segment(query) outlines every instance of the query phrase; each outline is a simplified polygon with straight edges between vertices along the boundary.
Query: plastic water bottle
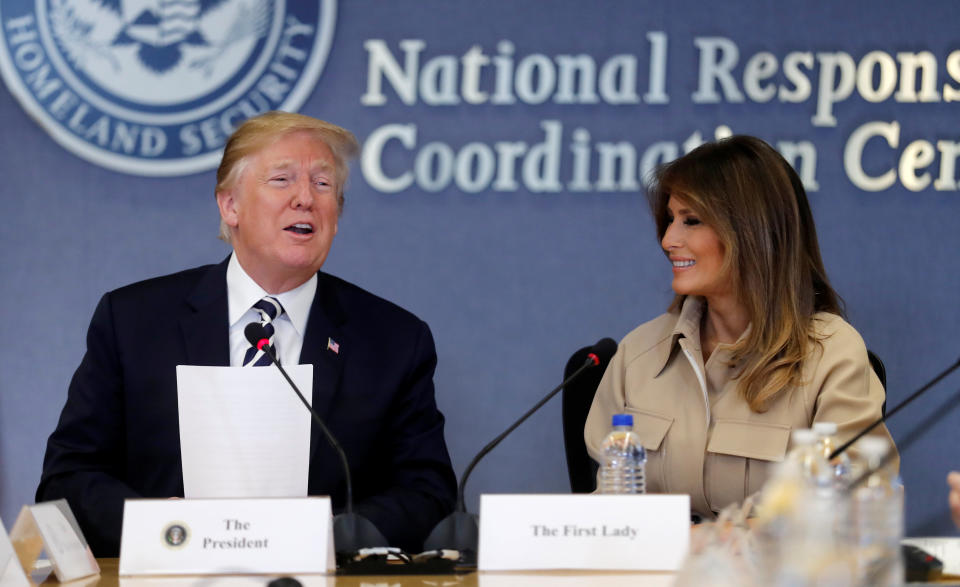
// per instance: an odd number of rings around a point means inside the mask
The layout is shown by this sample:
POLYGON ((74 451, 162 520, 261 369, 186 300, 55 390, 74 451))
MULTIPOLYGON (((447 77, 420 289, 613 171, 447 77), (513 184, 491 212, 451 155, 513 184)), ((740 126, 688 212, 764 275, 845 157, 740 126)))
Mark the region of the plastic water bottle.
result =
POLYGON ((646 454, 638 436, 632 431, 633 417, 628 414, 615 414, 612 418, 612 430, 603 441, 603 461, 600 468, 599 493, 608 494, 645 494, 645 474, 646 454))
POLYGON ((890 449, 890 443, 884 438, 867 436, 861 439, 855 446, 870 471, 875 471, 854 489, 852 498, 854 525, 858 564, 858 578, 860 584, 878 586, 903 585, 904 571, 900 545, 903 534, 903 488, 897 479, 893 478, 887 468, 876 470, 890 449))
POLYGON ((811 428, 792 431, 792 448, 785 460, 765 488, 763 497, 766 519, 758 529, 761 580, 757 583, 779 587, 810 585, 851 585, 854 578, 849 550, 844 547, 843 530, 849 523, 847 501, 837 488, 831 468, 818 444, 817 434, 811 428))
POLYGON ((833 484, 833 471, 819 446, 817 433, 811 429, 795 429, 791 435, 793 447, 786 459, 786 465, 795 467, 801 478, 811 487, 821 487, 833 484))
MULTIPOLYGON (((840 446, 836 436, 837 430, 837 425, 833 422, 818 422, 814 424, 813 429, 817 436, 817 447, 825 459, 829 459, 829 455, 840 446)), ((832 472, 835 485, 839 488, 845 487, 851 481, 851 462, 849 456, 844 452, 828 462, 832 472)))

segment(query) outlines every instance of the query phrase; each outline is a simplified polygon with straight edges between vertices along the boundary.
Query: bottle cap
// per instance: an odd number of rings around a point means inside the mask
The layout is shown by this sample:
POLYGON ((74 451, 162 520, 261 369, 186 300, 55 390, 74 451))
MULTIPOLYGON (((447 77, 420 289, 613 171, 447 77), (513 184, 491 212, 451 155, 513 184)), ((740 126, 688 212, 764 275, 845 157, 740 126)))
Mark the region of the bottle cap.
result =
POLYGON ((837 432, 837 424, 834 422, 814 422, 813 429, 819 437, 827 436, 834 436, 837 432))
POLYGON ((626 426, 633 427, 633 416, 630 414, 614 414, 612 418, 612 424, 614 427, 621 426, 626 426))
POLYGON ((792 431, 792 440, 795 445, 811 445, 815 443, 817 438, 816 433, 811 429, 796 429, 792 431))
POLYGON ((865 436, 857 441, 855 446, 863 457, 873 466, 878 462, 884 458, 889 450, 889 442, 884 438, 877 436, 865 436))

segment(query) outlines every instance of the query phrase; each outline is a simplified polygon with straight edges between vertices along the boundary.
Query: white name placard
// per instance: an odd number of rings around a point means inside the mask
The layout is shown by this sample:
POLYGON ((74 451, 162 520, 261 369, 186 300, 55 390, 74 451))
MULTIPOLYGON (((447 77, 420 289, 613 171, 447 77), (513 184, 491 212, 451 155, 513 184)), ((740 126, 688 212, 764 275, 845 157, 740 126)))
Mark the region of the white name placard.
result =
POLYGON ((679 569, 688 549, 690 529, 689 496, 682 495, 481 495, 478 555, 478 568, 485 571, 562 569, 671 571, 679 569))
POLYGON ((32 569, 41 551, 45 550, 59 582, 65 582, 92 576, 100 572, 99 567, 66 500, 60 500, 45 502, 30 506, 23 506, 10 533, 10 539, 25 571, 32 569))
POLYGON ((119 575, 232 574, 263 574, 272 573, 295 574, 323 573, 336 569, 333 549, 330 500, 326 497, 298 498, 153 500, 141 499, 126 500, 122 527, 119 575))
POLYGON ((29 583, 19 561, 2 521, 0 519, 0 587, 29 587, 29 583))

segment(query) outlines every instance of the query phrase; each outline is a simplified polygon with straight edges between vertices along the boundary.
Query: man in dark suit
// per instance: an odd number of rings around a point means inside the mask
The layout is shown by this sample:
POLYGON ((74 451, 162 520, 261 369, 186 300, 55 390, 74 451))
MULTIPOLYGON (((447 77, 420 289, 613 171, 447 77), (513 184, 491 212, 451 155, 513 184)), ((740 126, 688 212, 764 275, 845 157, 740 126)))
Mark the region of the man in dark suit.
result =
MULTIPOLYGON (((320 271, 336 232, 350 160, 359 150, 355 139, 347 130, 306 116, 275 112, 246 121, 228 141, 217 176, 216 196, 221 216, 221 236, 234 247, 227 261, 129 285, 104 295, 95 311, 87 337, 87 351, 72 380, 59 424, 49 440, 36 501, 67 498, 96 556, 117 556, 124 498, 183 496, 175 365, 244 365, 251 360, 242 330, 249 322, 267 319, 252 305, 266 297, 281 311, 270 323, 281 362, 314 365, 312 404, 343 446, 351 466, 357 511, 372 521, 392 545, 417 552, 429 530, 452 509, 457 489, 443 435, 443 417, 436 407, 432 379, 436 362, 434 342, 426 324, 408 312, 349 283, 320 271)), ((335 512, 344 506, 344 478, 338 458, 314 424, 311 435, 308 495, 331 495, 335 512)))

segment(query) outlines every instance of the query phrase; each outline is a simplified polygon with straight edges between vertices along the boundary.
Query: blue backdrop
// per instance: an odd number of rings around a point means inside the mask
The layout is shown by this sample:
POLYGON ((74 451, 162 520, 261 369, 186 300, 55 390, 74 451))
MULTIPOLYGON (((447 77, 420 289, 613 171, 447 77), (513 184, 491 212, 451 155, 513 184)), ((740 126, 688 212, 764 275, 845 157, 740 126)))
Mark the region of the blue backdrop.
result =
MULTIPOLYGON (((350 0, 338 3, 329 30, 329 53, 315 84, 308 84, 300 111, 350 127, 366 145, 353 170, 340 229, 325 269, 407 307, 432 325, 440 355, 435 384, 458 474, 476 451, 557 382, 570 352, 603 336, 619 337, 662 311, 671 299, 669 266, 660 252, 641 188, 643 172, 705 140, 730 132, 755 134, 778 146, 795 163, 809 190, 828 272, 848 306, 849 319, 887 364, 889 405, 895 404, 957 357, 960 230, 957 159, 960 148, 960 40, 954 2, 853 1, 792 3, 610 0, 606 2, 505 0, 484 2, 350 0)), ((23 110, 8 79, 0 93, 0 195, 4 210, 0 239, 0 339, 8 344, 0 391, 0 516, 9 526, 21 504, 32 502, 47 436, 55 425, 72 372, 83 354, 85 329, 101 293, 129 282, 224 258, 229 250, 218 240, 213 171, 168 177, 149 177, 110 170, 66 150, 23 110)), ((960 377, 954 376, 889 425, 901 449, 910 535, 954 533, 946 508, 946 472, 960 466, 957 399, 960 377)), ((533 418, 481 464, 468 487, 471 508, 481 492, 566 492, 558 401, 533 418)), ((15 8, 0 2, 0 17, 10 44, 15 8)))

